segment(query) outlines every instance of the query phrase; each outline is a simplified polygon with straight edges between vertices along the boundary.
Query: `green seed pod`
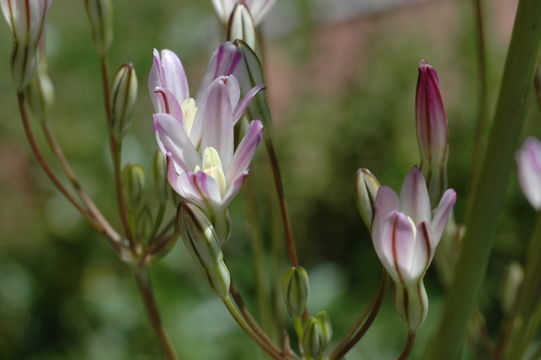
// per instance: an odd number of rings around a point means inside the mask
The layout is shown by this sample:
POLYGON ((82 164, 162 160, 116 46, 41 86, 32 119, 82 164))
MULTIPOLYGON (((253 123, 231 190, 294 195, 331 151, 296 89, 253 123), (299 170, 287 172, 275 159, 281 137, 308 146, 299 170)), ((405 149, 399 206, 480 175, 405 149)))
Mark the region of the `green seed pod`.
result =
POLYGON ((227 297, 229 293, 230 281, 230 275, 227 267, 224 262, 222 253, 217 236, 211 223, 202 211, 196 206, 183 201, 179 206, 177 217, 177 225, 182 239, 194 259, 200 266, 205 276, 214 290, 222 299, 227 297))
POLYGON ((111 0, 85 0, 86 8, 91 27, 92 39, 97 50, 100 55, 104 55, 109 49, 112 43, 113 37, 112 14, 112 7, 111 0))
POLYGON ((132 114, 137 96, 138 83, 135 69, 131 63, 121 65, 117 72, 112 87, 112 97, 111 101, 112 105, 112 127, 114 136, 118 141, 124 137, 129 127, 132 114))
POLYGON ((361 167, 356 174, 356 201, 362 219, 369 230, 371 230, 374 206, 375 201, 378 190, 381 185, 377 178, 367 169, 361 167))
POLYGON ((141 165, 135 164, 127 164, 124 169, 122 173, 122 177, 125 197, 126 198, 128 207, 135 212, 140 206, 142 201, 145 183, 145 177, 144 170, 141 165))
POLYGON ((298 266, 289 268, 283 276, 281 282, 282 294, 288 313, 294 318, 302 315, 306 308, 306 305, 309 293, 309 279, 307 273, 303 267, 298 266))

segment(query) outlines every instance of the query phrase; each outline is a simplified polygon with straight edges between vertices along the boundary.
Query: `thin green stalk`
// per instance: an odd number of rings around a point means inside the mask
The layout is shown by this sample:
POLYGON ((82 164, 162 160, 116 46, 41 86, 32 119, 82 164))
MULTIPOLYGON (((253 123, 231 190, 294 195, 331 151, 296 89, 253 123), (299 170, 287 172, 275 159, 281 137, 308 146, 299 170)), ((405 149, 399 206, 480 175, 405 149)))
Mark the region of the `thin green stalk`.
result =
POLYGON ((136 267, 134 270, 134 276, 141 296, 154 332, 157 338, 165 359, 170 360, 178 360, 176 353, 162 324, 157 305, 152 289, 149 276, 148 271, 145 267, 136 267))
POLYGON ((348 333, 336 347, 331 356, 330 359, 335 360, 340 360, 359 342, 369 329, 373 323, 380 309, 384 299, 389 282, 389 277, 386 272, 383 275, 378 292, 371 303, 369 307, 365 310, 354 324, 348 333))
POLYGON ((496 234, 496 223, 502 207, 506 188, 512 172, 513 156, 521 129, 526 116, 529 91, 538 59, 541 41, 541 0, 520 0, 510 46, 507 58, 493 125, 478 182, 475 187, 471 208, 468 212, 466 224, 467 231, 463 243, 463 249, 456 267, 456 273, 448 297, 438 332, 428 353, 428 359, 437 360, 457 360, 462 352, 469 318, 476 305, 476 298, 483 281, 496 234))
MULTIPOLYGON (((475 16, 476 35, 478 82, 478 93, 477 116, 474 151, 473 156, 471 180, 471 184, 476 184, 478 180, 486 142, 488 115, 488 90, 487 67, 486 46, 484 25, 483 4, 483 0, 473 0, 475 16)), ((470 201, 472 201, 473 196, 470 195, 470 201)))
POLYGON ((503 333, 509 333, 509 336, 503 339, 503 349, 505 354, 504 358, 509 360, 522 358, 531 338, 528 333, 534 319, 534 312, 538 301, 537 296, 539 293, 539 278, 541 270, 541 212, 539 213, 536 225, 528 246, 525 267, 524 279, 522 283, 512 312, 510 321, 508 323, 511 328, 503 333))
POLYGON ((541 62, 538 66, 534 80, 534 84, 536 96, 537 101, 539 110, 541 111, 541 62))
POLYGON ((415 340, 415 333, 414 331, 410 331, 407 338, 406 343, 401 353, 398 357, 397 360, 407 360, 413 348, 415 340))

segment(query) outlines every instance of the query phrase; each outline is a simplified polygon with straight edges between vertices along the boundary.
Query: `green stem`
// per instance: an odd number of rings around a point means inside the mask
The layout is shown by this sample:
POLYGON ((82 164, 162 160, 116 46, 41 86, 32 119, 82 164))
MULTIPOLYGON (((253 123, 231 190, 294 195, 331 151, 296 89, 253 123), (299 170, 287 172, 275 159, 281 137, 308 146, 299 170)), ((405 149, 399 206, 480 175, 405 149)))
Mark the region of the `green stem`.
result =
POLYGON ((495 224, 501 211, 506 189, 511 173, 513 154, 526 116, 528 97, 539 55, 541 39, 541 0, 520 0, 514 29, 506 63, 493 127, 478 182, 475 186, 471 208, 467 213, 466 226, 467 230, 463 243, 463 249, 456 267, 456 271, 437 335, 431 345, 428 359, 439 360, 457 360, 462 351, 469 318, 476 304, 476 298, 485 275, 497 228, 495 224))
POLYGON ((541 270, 541 212, 538 216, 536 225, 528 246, 525 267, 524 279, 522 283, 508 323, 510 327, 508 331, 503 332, 510 335, 502 341, 504 353, 506 354, 505 359, 522 359, 527 346, 531 340, 531 336, 528 336, 528 332, 531 332, 530 327, 534 318, 533 314, 537 303, 537 296, 539 292, 539 278, 541 270))
POLYGON ((415 340, 415 332, 411 330, 408 334, 407 340, 405 345, 400 355, 398 356, 397 360, 406 360, 409 356, 413 348, 415 340))
POLYGON ((148 271, 145 267, 134 268, 134 276, 142 299, 154 331, 159 343, 161 349, 166 360, 178 360, 176 353, 162 324, 157 305, 152 289, 149 276, 148 271))
POLYGON ((381 283, 378 292, 371 303, 369 307, 365 310, 354 324, 348 333, 336 347, 330 359, 335 360, 341 359, 359 342, 369 329, 373 323, 381 307, 389 282, 389 278, 386 272, 385 272, 382 277, 381 283))

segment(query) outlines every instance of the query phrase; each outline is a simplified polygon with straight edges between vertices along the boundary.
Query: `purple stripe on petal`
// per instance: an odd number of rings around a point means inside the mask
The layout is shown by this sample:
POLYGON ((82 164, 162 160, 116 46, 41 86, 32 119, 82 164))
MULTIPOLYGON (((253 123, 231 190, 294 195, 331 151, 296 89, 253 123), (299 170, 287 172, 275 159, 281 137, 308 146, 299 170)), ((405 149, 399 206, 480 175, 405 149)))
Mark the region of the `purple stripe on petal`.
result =
POLYGON ((222 200, 220 192, 217 184, 214 178, 203 171, 197 171, 193 176, 193 180, 200 194, 211 203, 214 208, 220 206, 222 200))
POLYGON ((171 115, 184 127, 183 111, 181 107, 173 93, 165 89, 161 88, 156 88, 155 93, 158 97, 158 109, 156 109, 156 112, 161 113, 166 113, 171 115))
POLYGON ((432 245, 434 249, 438 244, 441 239, 443 233, 452 210, 456 202, 456 192, 452 189, 448 189, 442 197, 438 206, 435 210, 431 224, 432 238, 432 245))
POLYGON ((224 76, 229 76, 235 72, 241 62, 242 55, 239 49, 231 42, 226 42, 221 44, 211 57, 199 88, 199 91, 196 97, 198 100, 202 98, 210 85, 215 79, 224 76))
POLYGON ((200 158, 189 138, 187 136, 183 127, 176 118, 168 114, 159 113, 153 115, 153 123, 157 138, 158 143, 163 153, 171 153, 175 161, 186 171, 192 170, 196 165, 200 164, 200 158))

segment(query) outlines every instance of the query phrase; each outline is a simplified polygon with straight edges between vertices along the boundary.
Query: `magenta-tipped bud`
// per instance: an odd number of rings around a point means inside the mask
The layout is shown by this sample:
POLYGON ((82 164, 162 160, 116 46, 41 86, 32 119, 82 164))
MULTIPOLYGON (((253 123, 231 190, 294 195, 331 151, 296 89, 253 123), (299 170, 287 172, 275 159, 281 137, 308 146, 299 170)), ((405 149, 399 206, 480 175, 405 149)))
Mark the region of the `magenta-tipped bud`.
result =
POLYGON ((419 64, 419 71, 416 96, 416 118, 417 136, 421 159, 421 169, 426 178, 430 194, 432 199, 436 199, 441 196, 446 187, 446 166, 448 154, 448 124, 440 91, 438 75, 435 69, 423 60, 419 64))
POLYGON ((537 210, 541 210, 541 142, 535 138, 531 137, 525 140, 525 142, 521 149, 517 152, 516 157, 518 168, 518 177, 521 188, 525 196, 532 206, 537 210))

